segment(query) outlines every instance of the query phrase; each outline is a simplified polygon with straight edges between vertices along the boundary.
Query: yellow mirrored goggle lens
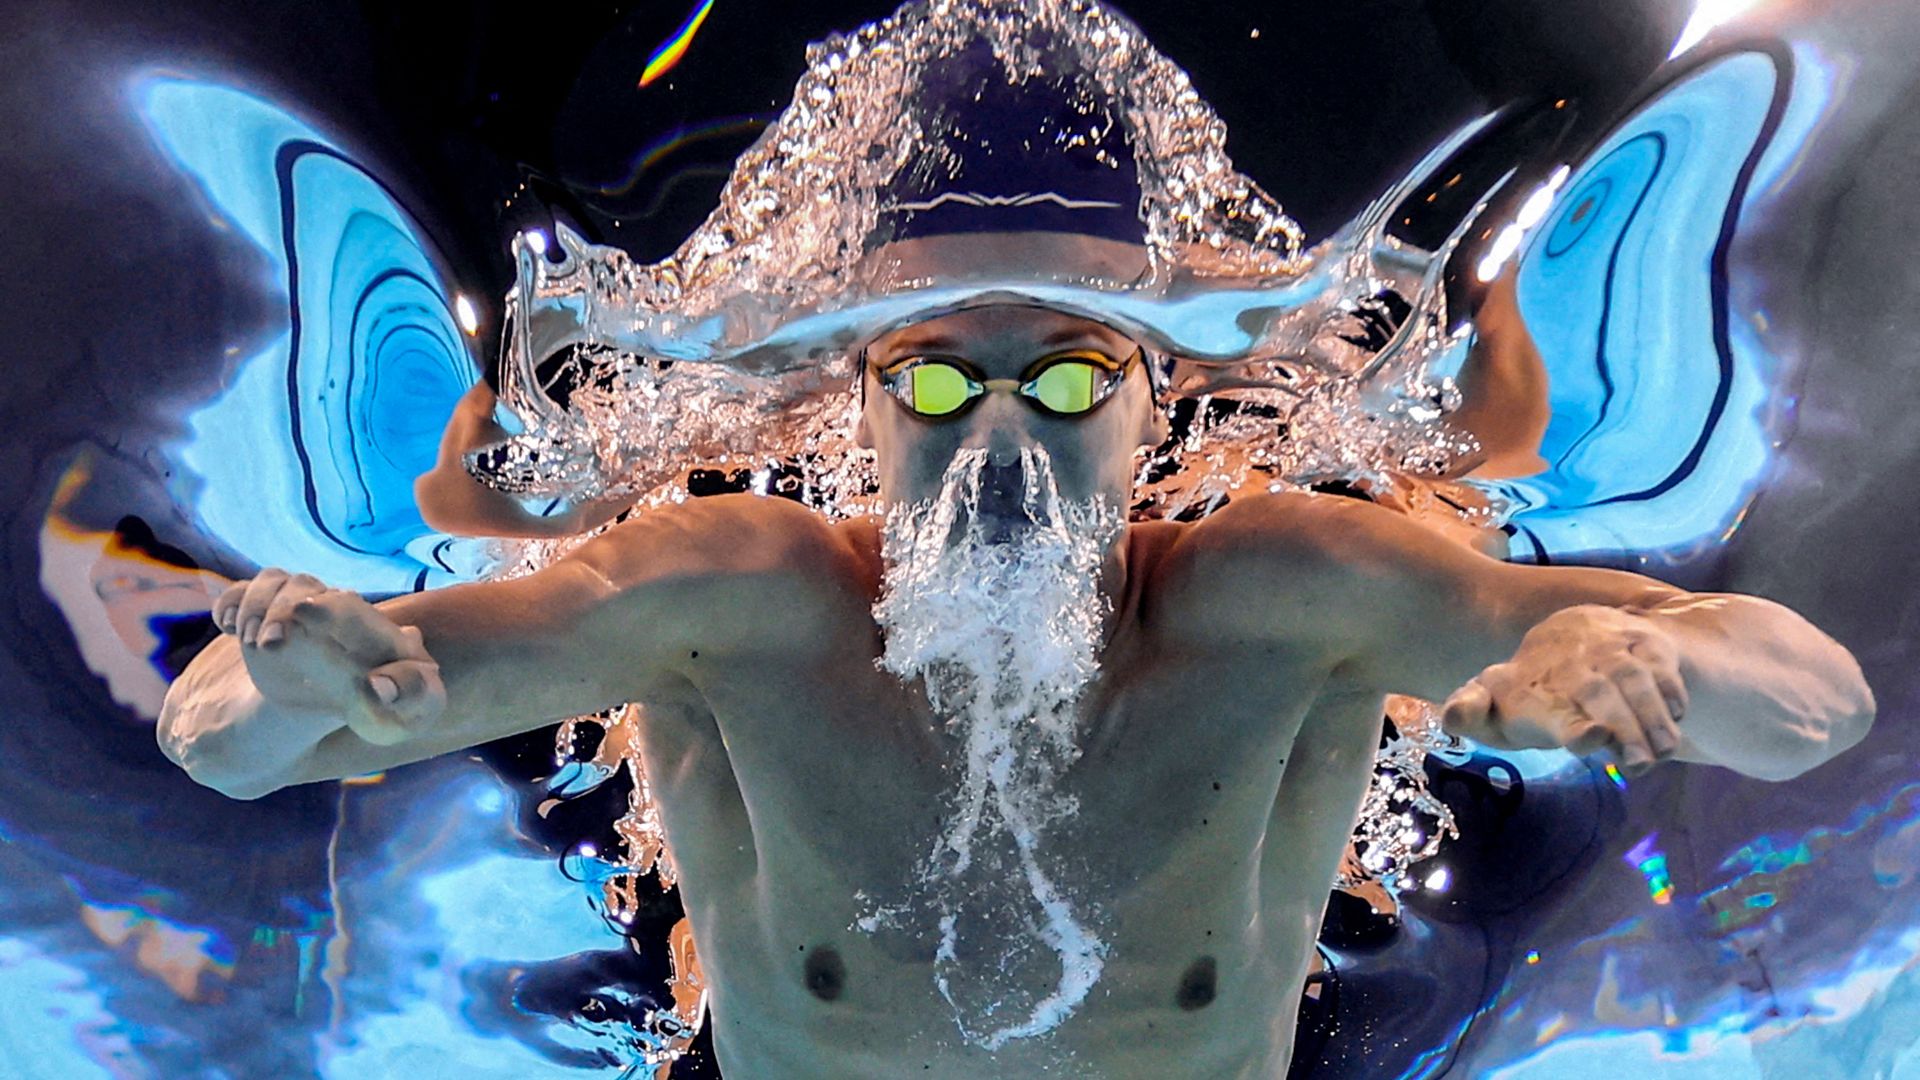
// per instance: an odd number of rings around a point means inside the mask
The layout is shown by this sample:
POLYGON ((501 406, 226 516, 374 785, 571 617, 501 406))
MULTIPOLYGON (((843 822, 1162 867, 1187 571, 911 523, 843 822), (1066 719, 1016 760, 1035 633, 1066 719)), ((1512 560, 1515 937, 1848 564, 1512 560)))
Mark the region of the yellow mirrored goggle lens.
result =
POLYGON ((1096 402, 1096 394, 1109 370, 1089 361, 1063 360, 1048 366, 1030 382, 1028 392, 1047 408, 1057 413, 1072 414, 1088 411, 1096 402))
POLYGON ((947 415, 959 409, 967 403, 973 392, 973 385, 966 374, 954 366, 936 362, 924 362, 906 371, 911 397, 907 404, 916 412, 928 416, 947 415))
MULTIPOLYGON (((1105 397, 1125 369, 1098 353, 1070 353, 1042 360, 1035 375, 1017 389, 1020 394, 1049 413, 1074 416, 1091 411, 1105 397)), ((884 377, 890 389, 909 409, 922 416, 938 417, 956 414, 994 383, 980 384, 964 365, 938 358, 914 358, 896 366, 884 377)))

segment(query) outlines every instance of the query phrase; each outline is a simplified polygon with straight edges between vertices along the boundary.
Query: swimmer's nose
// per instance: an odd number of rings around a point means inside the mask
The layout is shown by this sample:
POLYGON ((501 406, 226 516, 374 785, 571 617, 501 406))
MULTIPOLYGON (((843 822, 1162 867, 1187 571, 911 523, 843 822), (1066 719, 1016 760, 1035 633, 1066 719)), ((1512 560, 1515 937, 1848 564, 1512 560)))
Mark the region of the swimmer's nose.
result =
POLYGON ((1037 443, 1029 427, 1031 419, 1030 410, 1012 394, 990 393, 981 400, 966 418, 969 428, 963 447, 987 450, 988 466, 1012 466, 1017 474, 1022 450, 1037 443))

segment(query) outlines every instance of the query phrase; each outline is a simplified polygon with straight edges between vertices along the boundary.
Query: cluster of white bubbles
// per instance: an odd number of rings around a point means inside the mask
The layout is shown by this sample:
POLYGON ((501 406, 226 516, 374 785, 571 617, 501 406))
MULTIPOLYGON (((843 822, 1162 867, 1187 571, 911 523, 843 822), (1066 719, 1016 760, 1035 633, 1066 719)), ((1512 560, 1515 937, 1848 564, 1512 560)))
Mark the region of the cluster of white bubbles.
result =
MULTIPOLYGON (((501 367, 501 418, 513 437, 465 456, 468 471, 492 488, 528 498, 631 498, 637 510, 685 499, 691 468, 751 471, 833 519, 875 511, 872 461, 851 438, 858 411, 855 350, 876 332, 928 311, 994 298, 1039 303, 1105 322, 1143 341, 1158 368, 1162 407, 1185 411, 1184 432, 1142 463, 1132 516, 1195 519, 1238 492, 1292 489, 1331 479, 1394 490, 1400 501, 1454 509, 1474 524, 1497 525, 1502 509, 1477 488, 1448 481, 1478 446, 1444 420, 1460 395, 1432 370, 1456 370, 1468 333, 1449 317, 1440 274, 1478 210, 1435 250, 1419 250, 1387 233, 1390 213, 1477 129, 1460 130, 1346 227, 1311 248, 1275 200, 1230 163, 1224 126, 1181 71, 1123 17, 1090 0, 918 0, 880 21, 814 45, 791 104, 738 161, 713 214, 667 259, 647 265, 560 227, 551 241, 520 236, 501 367), (903 168, 952 152, 939 137, 947 103, 926 99, 927 67, 985 42, 1010 82, 1065 95, 1118 124, 1137 161, 1147 260, 1140 276, 1123 281, 1020 264, 942 279, 875 272, 875 254, 886 242, 884 191, 903 168), (570 385, 564 403, 551 390, 556 378, 570 385)), ((988 687, 951 676, 988 658, 945 654, 930 620, 983 617, 994 596, 943 588, 941 560, 924 553, 963 505, 973 461, 956 462, 951 497, 888 519, 888 558, 916 577, 912 597, 894 590, 876 615, 889 625, 886 666, 923 677, 947 715, 963 718, 968 763, 934 879, 967 869, 983 821, 1031 841, 1070 807, 1049 799, 1044 776, 1072 759, 1069 690, 1092 669, 1094 599, 1062 607, 1062 624, 1020 640, 1005 682, 988 687)), ((1443 805, 1426 796, 1420 759, 1445 739, 1427 712, 1387 754, 1354 839, 1365 855, 1339 883, 1395 882, 1452 827, 1443 805), (1440 819, 1438 829, 1417 824, 1411 808, 1440 819)), ((1098 977, 1101 949, 1023 839, 1010 852, 1045 912, 1039 935, 1066 972, 1050 997, 980 1038, 1008 1038, 1055 1021, 1098 977)), ((1042 507, 1034 537, 1052 560, 1085 555, 1067 534, 1095 537, 1118 525, 1117 509, 1042 507)), ((586 537, 508 544, 492 576, 513 577, 547 565, 586 537)), ((1013 554, 982 545, 962 581, 991 580, 1013 554)))
POLYGON ((1093 913, 1076 904, 1048 867, 1048 830, 1077 809, 1058 781, 1080 755, 1078 702, 1097 671, 1108 604, 1100 588, 1102 566, 1125 527, 1124 513, 1102 497, 1076 502, 1060 496, 1044 449, 1022 449, 1018 477, 1020 504, 1016 520, 1006 521, 981 510, 988 452, 963 449, 946 471, 938 497, 888 508, 883 537, 885 580, 873 613, 886 638, 880 668, 924 687, 935 714, 959 741, 958 778, 940 835, 908 891, 911 900, 882 905, 871 902, 857 925, 871 932, 908 910, 936 912, 939 928, 934 977, 965 1039, 988 1050, 1051 1030, 1080 1004, 1100 976, 1106 947, 1090 924, 1093 913), (1034 1001, 1017 979, 997 976, 1032 970, 1036 946, 1052 951, 1060 967, 1057 982, 1034 1001), (1020 885, 1031 899, 1030 933, 1004 933, 1009 914, 1021 905, 1020 885), (985 833, 1003 843, 979 844, 985 833))

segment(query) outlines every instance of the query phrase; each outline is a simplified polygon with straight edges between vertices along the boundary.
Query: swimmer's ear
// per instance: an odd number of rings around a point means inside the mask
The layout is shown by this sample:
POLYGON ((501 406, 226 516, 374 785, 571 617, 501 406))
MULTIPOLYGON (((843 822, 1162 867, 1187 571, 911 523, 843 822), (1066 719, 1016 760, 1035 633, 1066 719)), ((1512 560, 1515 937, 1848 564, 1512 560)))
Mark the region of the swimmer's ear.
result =
POLYGON ((1140 430, 1136 433, 1138 446, 1155 449, 1164 444, 1170 433, 1170 421, 1166 407, 1162 405, 1151 365, 1160 362, 1152 353, 1145 353, 1145 378, 1147 385, 1147 402, 1140 430))
POLYGON ((874 450, 874 445, 868 411, 864 406, 860 412, 854 433, 854 440, 856 447, 866 450, 874 450))
POLYGON ((1167 411, 1158 401, 1150 397, 1141 421, 1137 445, 1151 449, 1157 448, 1165 443, 1170 434, 1170 423, 1167 411))
POLYGON ((868 364, 866 351, 862 349, 858 354, 860 404, 861 406, 854 434, 855 447, 866 450, 874 449, 871 427, 868 410, 873 400, 872 388, 868 384, 872 377, 868 364))

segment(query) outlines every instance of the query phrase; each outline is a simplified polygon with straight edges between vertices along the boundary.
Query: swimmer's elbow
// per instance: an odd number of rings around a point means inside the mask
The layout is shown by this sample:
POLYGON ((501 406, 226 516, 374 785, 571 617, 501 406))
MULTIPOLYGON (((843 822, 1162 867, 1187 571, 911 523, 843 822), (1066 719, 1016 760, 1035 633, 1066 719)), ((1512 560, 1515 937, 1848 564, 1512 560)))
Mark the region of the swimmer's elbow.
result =
POLYGON ((1735 770, 1752 778, 1770 782, 1784 782, 1797 779, 1839 756, 1859 740, 1855 739, 1811 744, 1805 752, 1790 755, 1784 754, 1747 764, 1735 770))
POLYGON ((1742 774, 1762 781, 1779 782, 1794 780, 1839 757, 1863 742, 1871 730, 1878 710, 1870 689, 1860 679, 1856 686, 1848 687, 1844 702, 1831 702, 1824 708, 1808 708, 1794 724, 1770 738, 1763 735, 1744 740, 1744 748, 1752 759, 1738 762, 1723 762, 1742 774))
POLYGON ((1869 687, 1854 665, 1854 684, 1845 688, 1846 707, 1837 708, 1809 740, 1812 752, 1806 765, 1787 779, 1800 775, 1849 751, 1863 742, 1871 731, 1877 716, 1877 703, 1869 687))
POLYGON ((234 737, 231 719, 216 700, 209 700, 212 688, 200 684, 192 668, 170 687, 155 726, 155 739, 162 756, 186 773, 191 780, 237 800, 252 801, 287 785, 274 782, 248 767, 234 737))
POLYGON ((239 778, 203 779, 199 777, 192 777, 198 782, 236 801, 253 801, 280 790, 286 785, 267 783, 253 779, 239 778))
POLYGON ((1792 779, 1833 759, 1861 744, 1871 731, 1877 716, 1877 701, 1857 661, 1849 651, 1834 643, 1829 643, 1831 659, 1830 676, 1816 702, 1805 707, 1807 715, 1801 725, 1806 751, 1794 770, 1779 779, 1792 779))
POLYGON ((281 785, 271 784, 234 768, 216 749, 218 740, 207 740, 206 733, 186 730, 163 706, 161 720, 156 725, 156 737, 162 755, 199 784, 239 801, 251 801, 276 791, 281 785))

